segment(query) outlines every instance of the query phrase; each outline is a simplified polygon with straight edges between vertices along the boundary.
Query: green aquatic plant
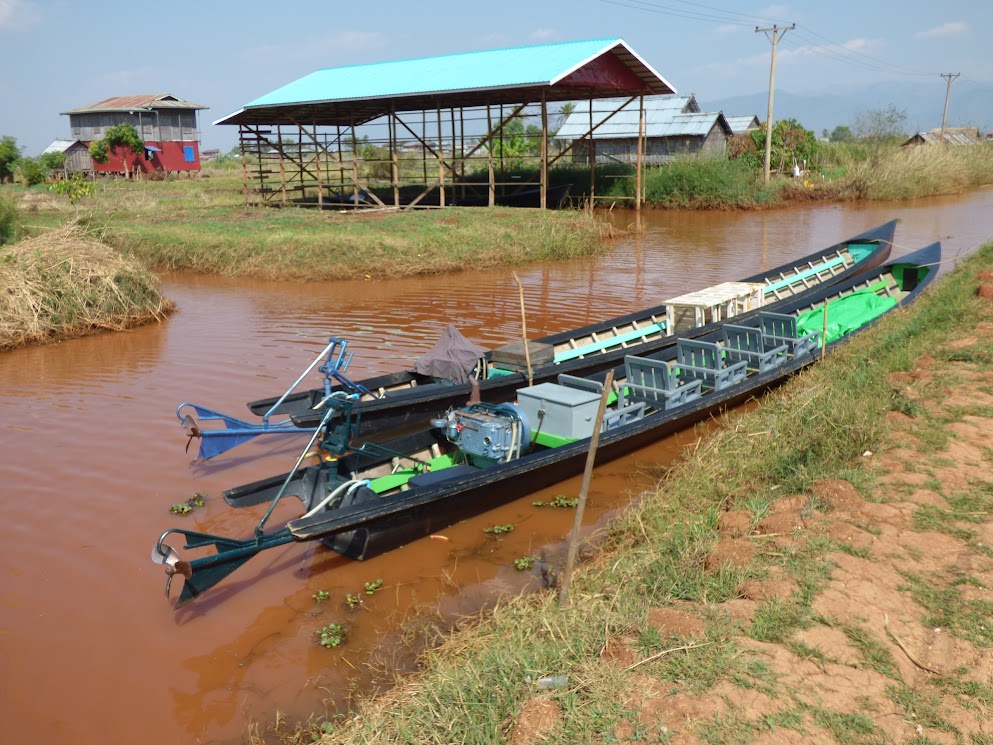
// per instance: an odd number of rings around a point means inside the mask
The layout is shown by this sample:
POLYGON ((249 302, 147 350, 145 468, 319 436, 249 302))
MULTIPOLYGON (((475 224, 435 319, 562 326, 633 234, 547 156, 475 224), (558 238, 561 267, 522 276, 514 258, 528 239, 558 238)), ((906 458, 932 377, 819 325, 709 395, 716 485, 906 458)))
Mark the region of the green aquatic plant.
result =
POLYGON ((532 502, 533 506, 542 507, 565 508, 575 508, 578 504, 579 500, 576 498, 571 499, 562 495, 558 495, 548 502, 540 501, 532 502))
POLYGON ((372 595, 381 589, 382 589, 383 581, 382 579, 378 579, 373 582, 368 582, 364 583, 364 587, 366 595, 372 595))
POLYGON ((498 535, 512 532, 516 527, 512 524, 504 524, 502 525, 495 525, 484 529, 484 532, 491 534, 498 535))
POLYGON ((530 570, 534 564, 535 558, 530 556, 523 556, 513 560, 513 564, 516 569, 522 571, 530 570))
POLYGON ((315 632, 320 639, 321 646, 328 648, 334 648, 343 645, 347 640, 347 632, 341 624, 329 624, 315 632))
POLYGON ((197 492, 183 503, 173 504, 170 508, 171 514, 184 515, 190 514, 194 509, 204 507, 207 494, 203 492, 197 492))
POLYGON ((330 598, 330 593, 325 590, 319 590, 312 595, 312 596, 316 603, 320 604, 326 601, 330 598))

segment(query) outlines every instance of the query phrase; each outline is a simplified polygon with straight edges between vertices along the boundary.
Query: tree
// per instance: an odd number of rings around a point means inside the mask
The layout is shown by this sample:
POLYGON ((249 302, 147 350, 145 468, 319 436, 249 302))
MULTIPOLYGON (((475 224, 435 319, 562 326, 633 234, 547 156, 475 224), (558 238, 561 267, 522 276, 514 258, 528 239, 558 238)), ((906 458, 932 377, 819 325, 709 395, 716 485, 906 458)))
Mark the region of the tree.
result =
POLYGON ((556 116, 554 124, 551 126, 549 135, 554 136, 559 130, 568 118, 575 110, 575 104, 572 102, 565 102, 560 108, 556 116))
MULTIPOLYGON (((813 161, 817 151, 817 141, 814 132, 806 129, 795 119, 777 120, 772 129, 771 158, 771 166, 782 171, 791 171, 795 163, 801 167, 813 161)), ((754 162, 755 165, 764 166, 764 162, 756 156, 760 150, 764 157, 765 142, 765 128, 752 131, 750 136, 756 149, 751 152, 746 152, 743 156, 754 162)))
POLYGON ((843 143, 852 142, 855 138, 850 128, 844 125, 839 125, 832 130, 829 137, 830 142, 835 143, 843 143))
POLYGON ((854 134, 860 139, 870 144, 880 144, 896 140, 903 140, 905 136, 903 128, 906 120, 906 112, 897 109, 891 104, 888 108, 868 110, 861 113, 856 117, 853 128, 854 134))
POLYGON ((506 122, 501 131, 495 136, 493 144, 493 151, 495 156, 503 159, 516 160, 528 155, 535 156, 541 153, 541 127, 534 125, 525 125, 521 117, 516 117, 506 122))
POLYGON ((89 148, 89 153, 94 162, 102 164, 108 162, 110 154, 120 158, 124 161, 125 174, 129 172, 126 157, 128 151, 137 154, 144 150, 144 143, 139 136, 136 129, 132 124, 125 122, 108 128, 103 139, 92 142, 89 148))
POLYGON ((0 139, 0 183, 12 178, 14 173, 16 162, 21 158, 21 151, 16 144, 16 139, 10 136, 5 136, 0 139))
POLYGON ((854 131, 857 137, 868 145, 870 150, 872 164, 878 165, 883 145, 889 143, 898 143, 907 137, 903 132, 903 128, 907 112, 897 109, 891 104, 888 108, 869 110, 863 112, 858 115, 854 123, 854 131))
POLYGON ((39 164, 50 173, 63 167, 65 155, 63 152, 44 152, 38 159, 39 164))

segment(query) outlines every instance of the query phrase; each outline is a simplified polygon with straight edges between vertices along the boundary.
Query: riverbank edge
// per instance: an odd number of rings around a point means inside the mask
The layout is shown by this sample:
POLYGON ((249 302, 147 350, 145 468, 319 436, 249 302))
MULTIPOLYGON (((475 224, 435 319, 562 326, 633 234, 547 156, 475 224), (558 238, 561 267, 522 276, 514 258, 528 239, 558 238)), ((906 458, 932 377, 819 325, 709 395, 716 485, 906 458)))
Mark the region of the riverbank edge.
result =
POLYGON ((988 244, 942 279, 910 309, 899 311, 767 397, 756 411, 727 417, 715 433, 702 438, 653 493, 646 494, 609 528, 600 547, 573 580, 572 603, 560 612, 552 591, 502 599, 482 616, 461 621, 456 628, 415 635, 443 640, 420 656, 421 670, 382 695, 362 701, 347 720, 313 718, 306 726, 328 743, 562 742, 745 742, 776 729, 847 742, 884 742, 900 739, 968 732, 969 711, 993 706, 989 662, 993 636, 976 619, 989 616, 993 603, 968 597, 962 588, 984 587, 977 569, 993 569, 990 548, 976 536, 993 535, 993 465, 988 441, 970 481, 951 482, 948 449, 962 420, 980 419, 987 432, 993 415, 993 310, 977 293, 982 273, 993 269, 993 244, 988 244), (834 576, 856 563, 870 573, 888 554, 877 555, 872 547, 888 539, 889 524, 874 525, 871 509, 906 512, 908 568, 932 545, 947 554, 949 542, 975 565, 963 585, 961 573, 904 569, 877 577, 878 589, 912 603, 885 615, 859 608, 844 622, 831 618, 821 601, 833 591, 834 576), (815 703, 801 693, 787 671, 801 664, 871 677, 872 688, 855 683, 847 704, 815 703), (977 664, 929 673, 916 637, 943 633, 961 650, 968 645, 977 664), (985 376, 972 406, 947 399, 948 387, 967 372, 985 376), (803 640, 812 631, 835 632, 848 646, 831 652, 803 640), (553 677, 548 689, 528 682, 553 677))
POLYGON ((260 208, 246 209, 232 180, 206 179, 153 182, 101 182, 95 194, 73 206, 44 190, 3 187, 15 196, 27 228, 35 234, 75 219, 123 253, 136 257, 151 271, 185 271, 268 280, 300 282, 357 279, 389 279, 481 269, 518 266, 543 261, 569 260, 595 256, 609 249, 609 240, 619 232, 588 210, 561 210, 452 208, 403 212, 260 208))
POLYGON ((73 221, 61 227, 37 237, 0 247, 0 348, 0 352, 31 346, 58 342, 104 331, 121 331, 163 320, 176 309, 175 303, 160 294, 158 280, 134 259, 122 255, 115 249, 100 242, 73 221))

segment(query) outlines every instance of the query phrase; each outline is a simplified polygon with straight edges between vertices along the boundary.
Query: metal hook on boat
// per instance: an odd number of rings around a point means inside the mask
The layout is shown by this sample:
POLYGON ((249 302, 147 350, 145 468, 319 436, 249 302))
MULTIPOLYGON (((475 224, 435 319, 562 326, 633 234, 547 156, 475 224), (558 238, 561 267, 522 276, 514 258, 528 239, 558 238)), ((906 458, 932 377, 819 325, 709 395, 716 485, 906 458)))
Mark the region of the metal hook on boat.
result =
POLYGON ((153 562, 164 566, 167 578, 164 590, 165 597, 169 598, 172 580, 177 573, 188 579, 192 576, 192 569, 189 563, 181 559, 180 555, 171 545, 164 543, 164 539, 175 530, 169 529, 162 534, 154 546, 151 556, 153 562))

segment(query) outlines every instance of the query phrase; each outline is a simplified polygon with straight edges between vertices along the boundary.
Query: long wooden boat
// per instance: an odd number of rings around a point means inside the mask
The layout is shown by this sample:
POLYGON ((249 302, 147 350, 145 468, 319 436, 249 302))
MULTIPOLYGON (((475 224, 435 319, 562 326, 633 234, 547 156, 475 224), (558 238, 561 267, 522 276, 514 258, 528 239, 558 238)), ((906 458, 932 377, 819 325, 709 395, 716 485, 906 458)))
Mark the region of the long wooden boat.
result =
MULTIPOLYGON (((299 391, 295 389, 321 360, 323 353, 283 395, 252 401, 247 405, 252 413, 262 418, 262 423, 248 422, 190 402, 181 403, 176 414, 191 438, 200 437, 199 459, 207 460, 263 433, 292 433, 295 428, 313 429, 324 416, 319 404, 330 394, 357 397, 356 411, 361 413, 366 435, 399 430, 467 399, 473 383, 455 383, 408 370, 351 381, 341 374, 345 342, 332 338, 322 370, 329 371, 321 388, 299 391), (205 422, 221 423, 213 430, 205 422)), ((559 373, 582 376, 612 368, 628 354, 651 354, 674 344, 677 336, 695 337, 713 333, 726 318, 685 329, 668 319, 666 304, 528 342, 533 347, 532 380, 537 383, 552 381, 559 373)), ((762 298, 737 318, 754 317, 760 304, 768 311, 783 302, 805 297, 821 288, 879 267, 889 257, 897 221, 894 220, 797 260, 740 280, 741 285, 761 285, 762 298)), ((482 379, 477 381, 483 399, 493 402, 508 401, 528 379, 519 364, 507 363, 507 348, 486 351, 479 369, 482 379)), ((524 352, 523 343, 514 344, 519 357, 524 352)))
MULTIPOLYGON (((319 540, 344 555, 360 560, 387 551, 471 516, 574 475, 583 469, 593 430, 590 406, 599 406, 607 371, 581 378, 564 375, 558 382, 519 387, 515 404, 472 403, 450 411, 412 433, 384 443, 359 442, 360 423, 350 400, 334 400, 340 415, 334 422, 328 415, 290 472, 225 491, 225 499, 234 508, 271 503, 251 538, 239 540, 178 528, 163 532, 152 552, 153 560, 165 565, 169 584, 176 573, 184 577, 181 602, 206 591, 260 551, 290 542, 319 540), (265 527, 277 504, 289 495, 303 502, 304 515, 266 533, 265 527), (217 552, 186 561, 165 540, 173 533, 184 537, 186 549, 212 549, 217 552), (319 438, 331 457, 302 468, 307 452, 319 438)), ((865 275, 829 286, 738 323, 727 323, 700 338, 685 339, 648 356, 630 355, 612 369, 615 384, 599 438, 598 463, 616 458, 774 387, 888 313, 915 300, 936 275, 942 249, 938 242, 865 275)))

